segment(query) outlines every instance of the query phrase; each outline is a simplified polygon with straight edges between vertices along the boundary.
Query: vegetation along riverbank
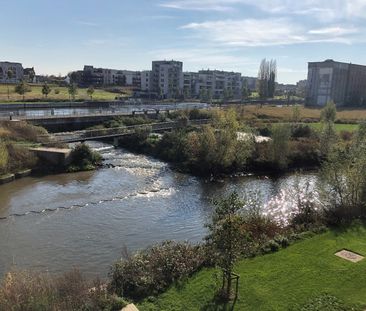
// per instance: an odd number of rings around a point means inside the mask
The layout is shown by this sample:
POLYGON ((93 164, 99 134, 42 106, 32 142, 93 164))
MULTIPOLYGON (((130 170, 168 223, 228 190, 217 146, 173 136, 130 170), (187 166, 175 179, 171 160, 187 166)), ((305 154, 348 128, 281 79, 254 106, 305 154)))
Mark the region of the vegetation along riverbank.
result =
MULTIPOLYGON (((27 175, 31 172, 40 174, 44 174, 66 172, 71 172, 83 170, 90 170, 95 168, 101 161, 101 157, 87 146, 82 144, 74 147, 67 155, 68 159, 63 163, 50 162, 40 158, 33 149, 41 146, 40 136, 48 134, 45 129, 28 124, 26 122, 14 121, 4 121, 0 123, 0 177, 4 182, 11 181, 16 177, 22 177, 27 175)), ((65 146, 55 144, 55 147, 65 148, 65 146)))
POLYGON ((358 124, 350 125, 336 124, 337 116, 334 105, 329 104, 320 114, 315 123, 304 123, 300 115, 300 107, 292 107, 292 115, 291 120, 284 119, 273 122, 265 122, 260 119, 248 118, 247 108, 203 111, 195 109, 190 111, 176 112, 168 118, 178 120, 181 125, 170 132, 159 134, 152 133, 149 126, 139 129, 135 134, 119 139, 119 145, 135 152, 148 154, 171 163, 180 170, 199 176, 212 176, 228 175, 240 172, 264 172, 268 174, 285 172, 300 169, 318 169, 326 157, 328 145, 332 142, 343 148, 352 141, 354 131, 358 129, 358 124), (197 119, 210 119, 210 124, 201 127, 185 126, 189 121, 197 119), (330 111, 331 116, 326 115, 330 111))
MULTIPOLYGON (((362 122, 356 131, 342 134, 335 131, 336 110, 334 104, 328 103, 321 113, 322 127, 319 132, 297 121, 278 123, 255 131, 240 119, 240 111, 211 111, 212 124, 201 128, 179 128, 162 136, 149 133, 148 125, 129 140, 134 139, 141 152, 164 151, 167 158, 185 164, 187 168, 199 170, 201 174, 208 172, 217 174, 255 166, 255 160, 267 163, 269 168, 283 172, 291 166, 291 149, 296 145, 310 144, 316 146, 319 181, 315 188, 295 182, 293 192, 281 200, 272 201, 265 214, 254 192, 241 197, 235 192, 226 197, 212 198, 212 214, 207 223, 207 235, 202 243, 196 244, 168 241, 155 245, 131 255, 127 250, 112 266, 107 280, 90 282, 83 279, 82 275, 76 271, 62 276, 48 276, 16 271, 8 274, 0 288, 0 309, 27 310, 57 309, 66 310, 118 310, 129 301, 136 303, 140 310, 286 310, 365 310, 366 302, 363 292, 365 260, 356 263, 347 259, 366 256, 366 249, 363 242, 366 235, 366 126, 362 122), (284 217, 282 204, 289 201, 294 203, 290 214, 284 217), (335 254, 341 251, 353 251, 353 256, 341 258, 335 254), (258 154, 268 158, 253 160, 253 154, 258 154), (264 136, 265 130, 269 132, 266 139, 259 141, 259 136, 264 136), (153 149, 145 150, 147 144, 151 144, 153 149)), ((183 124, 189 118, 200 117, 200 112, 194 111, 187 115, 177 114, 176 119, 183 124)))

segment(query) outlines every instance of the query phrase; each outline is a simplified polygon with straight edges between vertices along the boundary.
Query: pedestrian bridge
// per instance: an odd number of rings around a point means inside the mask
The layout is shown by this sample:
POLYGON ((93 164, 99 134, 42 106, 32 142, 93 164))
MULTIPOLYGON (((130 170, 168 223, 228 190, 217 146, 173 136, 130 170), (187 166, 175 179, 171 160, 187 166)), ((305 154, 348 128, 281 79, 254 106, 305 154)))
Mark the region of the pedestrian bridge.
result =
POLYGON ((103 140, 112 139, 125 136, 134 134, 139 131, 143 130, 147 130, 151 132, 161 132, 170 131, 174 129, 189 126, 201 126, 209 123, 213 120, 207 119, 202 119, 200 120, 185 120, 166 122, 152 123, 148 124, 110 128, 97 129, 58 133, 38 136, 39 140, 44 145, 49 145, 57 143, 69 143, 82 142, 96 140, 103 140))

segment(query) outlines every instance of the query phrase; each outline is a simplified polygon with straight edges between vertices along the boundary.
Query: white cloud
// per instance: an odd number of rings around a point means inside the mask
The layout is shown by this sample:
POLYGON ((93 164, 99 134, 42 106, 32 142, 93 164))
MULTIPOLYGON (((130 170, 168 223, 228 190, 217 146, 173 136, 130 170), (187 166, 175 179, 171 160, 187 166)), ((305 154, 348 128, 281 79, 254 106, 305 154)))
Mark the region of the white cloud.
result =
POLYGON ((316 35, 337 36, 342 36, 344 35, 358 33, 359 31, 357 28, 353 27, 345 28, 337 26, 333 26, 335 27, 331 27, 316 29, 311 30, 307 33, 311 34, 316 35))
POLYGON ((250 6, 271 14, 302 15, 307 15, 322 20, 332 20, 346 18, 359 17, 366 18, 366 0, 304 0, 300 1, 290 0, 166 0, 159 5, 168 8, 184 10, 218 11, 232 11, 239 8, 240 5, 250 6))
POLYGON ((242 2, 242 0, 176 0, 172 1, 169 1, 161 3, 160 6, 173 9, 186 10, 190 10, 205 11, 209 10, 214 11, 229 11, 233 9, 233 5, 238 4, 242 2))
POLYGON ((346 36, 358 32, 357 28, 349 27, 333 26, 333 27, 317 29, 308 29, 304 26, 285 18, 272 18, 270 19, 254 19, 232 20, 210 21, 199 23, 190 23, 180 28, 193 31, 203 40, 207 40, 214 43, 226 46, 239 47, 251 47, 264 46, 285 45, 314 42, 328 42, 351 43, 351 39, 346 36))

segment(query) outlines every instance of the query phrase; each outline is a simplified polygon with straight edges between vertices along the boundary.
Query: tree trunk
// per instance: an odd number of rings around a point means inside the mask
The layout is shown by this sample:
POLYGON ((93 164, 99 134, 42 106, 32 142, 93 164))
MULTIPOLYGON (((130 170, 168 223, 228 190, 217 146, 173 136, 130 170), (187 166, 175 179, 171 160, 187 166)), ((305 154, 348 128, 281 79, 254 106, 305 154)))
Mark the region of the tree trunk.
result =
POLYGON ((231 294, 231 283, 232 285, 231 273, 229 272, 228 271, 226 275, 227 279, 227 284, 226 293, 226 297, 229 301, 231 294))

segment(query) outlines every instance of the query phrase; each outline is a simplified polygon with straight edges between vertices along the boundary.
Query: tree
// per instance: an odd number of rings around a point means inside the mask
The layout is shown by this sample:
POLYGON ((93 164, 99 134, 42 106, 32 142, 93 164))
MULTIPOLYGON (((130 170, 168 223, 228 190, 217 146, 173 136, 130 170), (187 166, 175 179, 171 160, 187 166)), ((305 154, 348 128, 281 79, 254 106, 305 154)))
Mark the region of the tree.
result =
POLYGON ((300 106, 298 105, 294 105, 292 111, 292 120, 295 124, 296 123, 300 122, 301 118, 301 113, 300 106))
POLYGON ((271 151, 272 161, 276 164, 279 169, 283 169, 287 167, 288 163, 288 159, 287 158, 289 150, 289 142, 291 135, 291 129, 289 125, 285 124, 276 124, 273 128, 272 134, 271 139, 272 137, 271 146, 271 151))
POLYGON ((334 127, 334 123, 336 118, 336 107, 334 103, 335 102, 329 101, 323 109, 321 113, 322 130, 320 138, 320 146, 321 152, 323 156, 327 156, 331 150, 332 147, 336 141, 337 137, 334 127))
POLYGON ((47 98, 50 93, 51 93, 51 88, 47 85, 49 84, 45 83, 42 88, 42 94, 47 98))
POLYGON ((6 75, 7 73, 7 78, 8 84, 7 86, 8 100, 10 99, 10 94, 9 85, 9 81, 12 79, 14 74, 12 70, 10 69, 8 69, 6 75))
POLYGON ((92 101, 93 98, 93 95, 95 91, 93 87, 94 86, 89 86, 88 90, 87 88, 87 93, 92 101))
POLYGON ((15 92, 18 94, 23 96, 23 102, 25 99, 25 93, 27 92, 31 92, 31 90, 27 84, 26 84, 24 80, 23 80, 15 86, 15 92))
POLYGON ((68 92, 71 100, 71 97, 74 101, 75 100, 75 96, 76 96, 78 92, 77 87, 75 83, 71 83, 68 88, 68 92))
POLYGON ((340 221, 348 221, 356 217, 366 217, 366 139, 361 136, 356 140, 351 145, 345 149, 338 148, 334 148, 330 150, 328 155, 322 166, 320 175, 321 179, 320 189, 321 199, 320 201, 328 212, 334 212, 333 216, 337 216, 333 219, 338 225, 340 221))
POLYGON ((273 98, 275 93, 275 89, 277 73, 277 65, 275 60, 272 60, 266 65, 269 66, 268 70, 269 74, 268 81, 268 96, 269 98, 273 98))
POLYGON ((209 89, 207 89, 207 95, 206 93, 207 103, 211 104, 212 102, 212 91, 209 87, 209 89))
POLYGON ((200 101, 203 102, 207 100, 207 92, 205 88, 201 88, 199 93, 200 101))
POLYGON ((275 93, 275 89, 277 73, 277 65, 275 60, 272 60, 268 61, 264 58, 261 62, 258 74, 257 86, 259 95, 259 97, 263 99, 268 98, 273 98, 275 93))
POLYGON ((235 262, 238 260, 247 241, 247 234, 243 228, 243 218, 239 215, 244 206, 244 202, 239 199, 238 194, 234 192, 226 198, 214 202, 215 208, 212 217, 211 223, 207 224, 209 231, 207 238, 208 243, 212 246, 217 264, 222 271, 223 275, 223 281, 221 290, 222 298, 230 299, 231 295, 232 279, 233 270, 235 262))
POLYGON ((247 81, 246 78, 243 82, 243 83, 241 91, 241 96, 243 102, 245 100, 248 99, 249 95, 249 90, 247 81))

